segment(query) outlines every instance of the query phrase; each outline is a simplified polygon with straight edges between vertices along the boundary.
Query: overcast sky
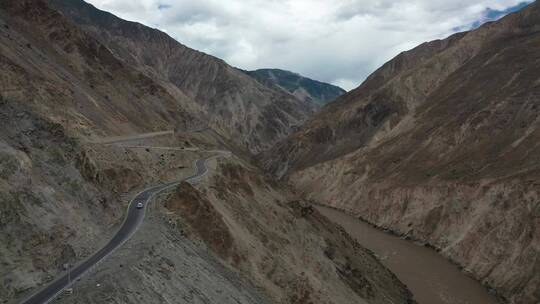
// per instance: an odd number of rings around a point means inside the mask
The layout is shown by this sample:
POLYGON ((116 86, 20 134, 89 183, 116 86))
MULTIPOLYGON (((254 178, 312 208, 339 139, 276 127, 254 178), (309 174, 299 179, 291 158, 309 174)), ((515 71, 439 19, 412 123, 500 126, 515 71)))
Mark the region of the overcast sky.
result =
POLYGON ((113 13, 120 17, 163 30, 183 44, 221 58, 230 64, 244 69, 275 68, 290 70, 315 79, 336 84, 348 90, 358 86, 374 70, 400 52, 414 47, 422 42, 445 37, 455 32, 469 29, 489 20, 496 19, 526 4, 523 0, 86 0, 99 8, 113 13))

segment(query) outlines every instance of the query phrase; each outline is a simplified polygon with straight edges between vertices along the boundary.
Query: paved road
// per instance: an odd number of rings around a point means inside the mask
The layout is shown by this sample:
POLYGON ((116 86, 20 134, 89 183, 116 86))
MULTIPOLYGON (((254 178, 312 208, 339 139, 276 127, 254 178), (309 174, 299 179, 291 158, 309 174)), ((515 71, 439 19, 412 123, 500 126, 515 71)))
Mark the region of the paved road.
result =
MULTIPOLYGON (((146 149, 163 150, 182 151, 189 152, 202 151, 198 148, 194 147, 178 147, 158 146, 138 145, 119 145, 119 146, 124 148, 141 149, 146 149)), ((204 151, 202 152, 206 152, 208 151, 204 151)))
MULTIPOLYGON (((67 273, 53 281, 26 300, 21 304, 41 304, 48 303, 57 296, 72 283, 94 267, 101 261, 125 243, 137 230, 143 221, 145 214, 146 208, 152 197, 157 194, 178 185, 181 181, 185 181, 191 183, 196 183, 208 173, 207 161, 220 155, 218 154, 205 159, 200 159, 195 162, 196 172, 192 175, 184 180, 172 182, 147 188, 135 196, 130 202, 124 222, 118 231, 107 244, 93 255, 81 263, 70 270, 70 279, 67 273), (136 206, 140 202, 144 204, 144 209, 137 209, 136 206)), ((215 151, 221 154, 229 153, 226 151, 215 151)))
MULTIPOLYGON (((174 135, 176 131, 172 130, 164 130, 166 131, 161 131, 135 134, 131 135, 118 136, 108 137, 96 139, 89 139, 87 142, 97 144, 111 144, 125 142, 129 142, 131 141, 145 139, 167 135, 174 135)), ((178 131, 178 133, 201 133, 208 130, 212 130, 208 127, 204 127, 202 128, 190 130, 178 131)))
POLYGON ((122 142, 127 142, 137 140, 145 139, 149 138, 162 136, 167 135, 174 135, 174 131, 172 130, 165 130, 167 131, 162 131, 146 133, 142 133, 138 134, 122 136, 117 136, 105 138, 95 139, 89 140, 90 143, 101 144, 110 144, 122 142))

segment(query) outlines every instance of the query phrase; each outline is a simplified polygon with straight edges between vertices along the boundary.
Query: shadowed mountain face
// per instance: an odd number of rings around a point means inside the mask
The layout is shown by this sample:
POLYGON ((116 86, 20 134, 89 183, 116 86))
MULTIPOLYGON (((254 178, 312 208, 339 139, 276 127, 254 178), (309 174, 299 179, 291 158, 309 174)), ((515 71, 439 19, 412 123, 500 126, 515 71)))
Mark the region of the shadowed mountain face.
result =
POLYGON ((326 104, 334 100, 345 93, 347 92, 339 87, 327 83, 321 82, 307 78, 295 73, 283 70, 275 69, 260 69, 253 71, 243 71, 263 84, 272 87, 278 87, 292 94, 301 100, 313 102, 321 106, 326 104))
POLYGON ((277 175, 286 176, 302 190, 323 203, 350 211, 376 224, 431 244, 514 303, 537 303, 540 297, 540 198, 540 4, 536 2, 521 11, 473 31, 454 35, 446 39, 425 43, 392 59, 374 73, 359 87, 324 108, 301 128, 262 156, 262 162, 277 175))
POLYGON ((186 47, 164 33, 137 23, 122 20, 109 13, 101 11, 83 1, 51 0, 50 4, 82 28, 85 32, 113 54, 121 63, 156 82, 169 94, 176 97, 189 99, 200 113, 196 113, 196 117, 204 117, 210 127, 232 140, 254 152, 270 146, 273 142, 286 135, 294 128, 299 125, 315 110, 315 106, 308 102, 301 100, 282 90, 269 88, 261 84, 219 59, 186 47))

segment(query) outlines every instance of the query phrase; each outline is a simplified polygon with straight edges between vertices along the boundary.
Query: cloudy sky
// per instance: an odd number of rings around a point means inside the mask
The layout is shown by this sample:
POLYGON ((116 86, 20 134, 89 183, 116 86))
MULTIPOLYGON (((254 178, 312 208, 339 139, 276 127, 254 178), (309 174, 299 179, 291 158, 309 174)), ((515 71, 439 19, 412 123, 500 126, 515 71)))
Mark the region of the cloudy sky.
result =
POLYGON ((114 13, 120 17, 163 30, 183 44, 216 56, 235 66, 245 69, 276 68, 290 70, 315 79, 336 84, 348 90, 357 86, 374 70, 400 52, 411 48, 422 42, 445 37, 455 32, 469 29, 490 20, 496 19, 531 2, 520 0, 224 0, 86 0, 101 9, 114 13))

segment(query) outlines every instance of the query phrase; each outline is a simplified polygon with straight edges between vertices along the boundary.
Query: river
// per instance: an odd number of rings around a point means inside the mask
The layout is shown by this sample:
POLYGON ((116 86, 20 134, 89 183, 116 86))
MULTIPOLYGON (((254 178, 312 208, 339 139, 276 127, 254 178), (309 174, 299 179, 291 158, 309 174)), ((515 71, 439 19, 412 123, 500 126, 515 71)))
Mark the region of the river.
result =
POLYGON ((485 289, 480 283, 464 274, 458 267, 432 249, 424 247, 377 229, 360 220, 340 211, 324 207, 316 207, 319 211, 333 221, 339 224, 362 245, 371 250, 381 259, 382 263, 394 273, 412 292, 416 301, 420 304, 501 304, 498 300, 485 289))

